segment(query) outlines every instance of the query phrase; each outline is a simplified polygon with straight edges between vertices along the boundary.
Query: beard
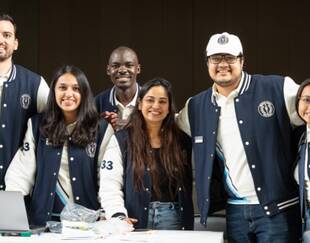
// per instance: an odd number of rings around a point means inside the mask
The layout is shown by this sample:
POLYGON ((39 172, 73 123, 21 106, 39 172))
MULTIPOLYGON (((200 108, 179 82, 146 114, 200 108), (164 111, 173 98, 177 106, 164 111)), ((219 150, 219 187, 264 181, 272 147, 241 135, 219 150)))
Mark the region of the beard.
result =
POLYGON ((9 59, 11 59, 11 58, 13 55, 14 50, 13 49, 11 50, 6 49, 2 54, 0 51, 0 62, 3 62, 9 59))
POLYGON ((231 80, 214 80, 214 84, 215 83, 219 86, 223 87, 227 87, 230 86, 236 82, 237 81, 231 80))

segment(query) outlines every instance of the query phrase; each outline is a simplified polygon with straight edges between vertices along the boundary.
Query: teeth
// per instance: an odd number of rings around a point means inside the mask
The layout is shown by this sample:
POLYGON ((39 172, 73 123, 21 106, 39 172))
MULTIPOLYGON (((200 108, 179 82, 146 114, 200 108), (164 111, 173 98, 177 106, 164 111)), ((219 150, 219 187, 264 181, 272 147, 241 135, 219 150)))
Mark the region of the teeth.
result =
POLYGON ((63 102, 74 102, 74 100, 63 100, 63 102))

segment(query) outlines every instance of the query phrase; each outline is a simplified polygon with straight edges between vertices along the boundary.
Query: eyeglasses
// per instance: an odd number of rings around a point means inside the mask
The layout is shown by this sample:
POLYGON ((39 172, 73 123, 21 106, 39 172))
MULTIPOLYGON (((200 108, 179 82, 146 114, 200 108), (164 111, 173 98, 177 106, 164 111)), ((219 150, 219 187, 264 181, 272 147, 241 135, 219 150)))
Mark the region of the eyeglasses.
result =
POLYGON ((212 64, 218 64, 222 62, 224 58, 224 61, 229 64, 232 64, 236 63, 237 59, 242 56, 236 56, 228 54, 224 55, 220 55, 216 54, 217 55, 213 55, 209 56, 209 59, 212 64))
POLYGON ((303 102, 304 104, 309 105, 310 105, 310 96, 303 96, 299 97, 299 100, 303 102))

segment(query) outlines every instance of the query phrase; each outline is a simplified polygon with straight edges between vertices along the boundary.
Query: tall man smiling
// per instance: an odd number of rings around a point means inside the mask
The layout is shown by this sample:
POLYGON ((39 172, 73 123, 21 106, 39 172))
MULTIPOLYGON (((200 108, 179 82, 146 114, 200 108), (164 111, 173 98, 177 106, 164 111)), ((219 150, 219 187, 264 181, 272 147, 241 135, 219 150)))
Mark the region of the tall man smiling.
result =
POLYGON ((98 112, 116 129, 119 129, 126 125, 135 105, 138 94, 139 88, 136 79, 141 70, 137 55, 133 49, 124 46, 120 46, 114 50, 111 53, 107 67, 107 73, 114 85, 113 88, 105 91, 96 96, 96 104, 98 112))
POLYGON ((0 159, 0 190, 5 190, 4 177, 7 169, 15 153, 22 144, 27 127, 27 120, 32 116, 43 111, 47 100, 49 89, 45 81, 42 77, 19 65, 13 64, 12 58, 14 53, 18 48, 19 43, 16 34, 16 25, 14 19, 10 16, 6 14, 0 14, 0 101, 0 159))
POLYGON ((298 86, 291 78, 273 75, 251 75, 243 71, 244 60, 242 44, 237 36, 225 32, 211 36, 206 49, 206 58, 209 74, 214 83, 212 87, 189 99, 177 119, 179 126, 193 138, 193 147, 195 162, 197 199, 201 215, 201 222, 205 224, 212 200, 210 190, 214 188, 212 183, 214 178, 212 173, 218 172, 222 175, 227 198, 227 229, 229 242, 276 242, 287 243, 298 242, 300 231, 300 221, 298 201, 298 191, 292 175, 292 171, 296 150, 294 149, 292 127, 302 123, 298 117, 294 105, 298 86))

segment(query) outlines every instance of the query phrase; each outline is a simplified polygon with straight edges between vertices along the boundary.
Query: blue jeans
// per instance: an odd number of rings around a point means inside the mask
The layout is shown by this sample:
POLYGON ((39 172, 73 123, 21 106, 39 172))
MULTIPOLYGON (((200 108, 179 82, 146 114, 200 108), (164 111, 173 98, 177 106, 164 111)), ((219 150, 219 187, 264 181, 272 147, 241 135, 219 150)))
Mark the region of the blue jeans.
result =
POLYGON ((226 214, 227 212, 227 235, 229 243, 248 243, 252 242, 263 243, 291 243, 300 242, 301 234, 301 223, 299 209, 297 206, 291 208, 286 211, 270 217, 266 216, 265 212, 261 205, 236 205, 228 204, 226 214))
POLYGON ((308 206, 307 208, 304 216, 305 220, 304 228, 303 237, 303 242, 305 243, 309 243, 310 241, 310 209, 308 206))
POLYGON ((310 231, 310 208, 307 208, 305 214, 305 226, 304 231, 310 231))
POLYGON ((149 207, 148 219, 148 223, 147 227, 148 229, 165 230, 177 230, 181 229, 181 221, 178 203, 153 201, 155 202, 150 202, 149 207))

